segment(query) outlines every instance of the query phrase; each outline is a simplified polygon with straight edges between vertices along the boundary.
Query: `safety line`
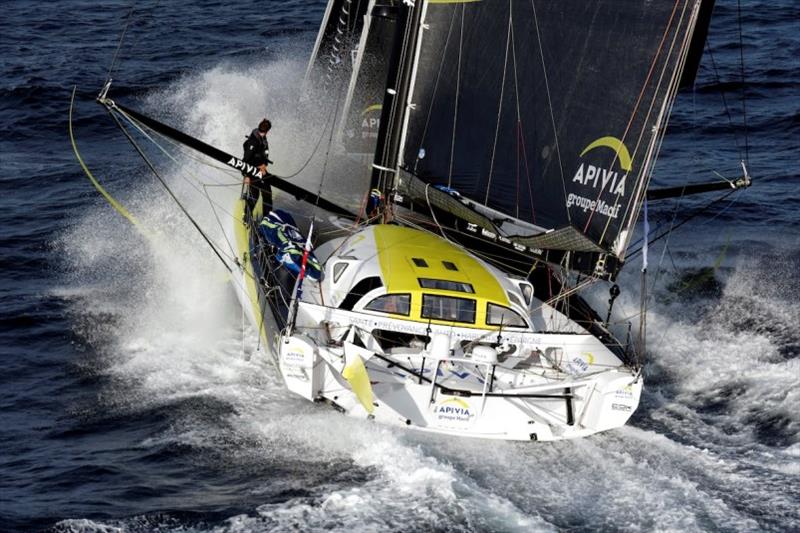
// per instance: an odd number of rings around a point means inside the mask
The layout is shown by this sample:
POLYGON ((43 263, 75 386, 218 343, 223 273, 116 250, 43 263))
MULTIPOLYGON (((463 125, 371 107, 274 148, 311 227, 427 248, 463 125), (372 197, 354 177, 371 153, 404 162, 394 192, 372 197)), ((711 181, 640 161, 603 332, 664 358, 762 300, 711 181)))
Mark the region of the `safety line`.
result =
POLYGON ((225 258, 223 258, 217 247, 203 230, 178 199, 166 182, 161 176, 155 167, 124 126, 119 120, 112 110, 107 108, 109 114, 142 159, 167 192, 187 218, 211 248, 220 261, 221 261, 230 274, 233 272, 225 258))

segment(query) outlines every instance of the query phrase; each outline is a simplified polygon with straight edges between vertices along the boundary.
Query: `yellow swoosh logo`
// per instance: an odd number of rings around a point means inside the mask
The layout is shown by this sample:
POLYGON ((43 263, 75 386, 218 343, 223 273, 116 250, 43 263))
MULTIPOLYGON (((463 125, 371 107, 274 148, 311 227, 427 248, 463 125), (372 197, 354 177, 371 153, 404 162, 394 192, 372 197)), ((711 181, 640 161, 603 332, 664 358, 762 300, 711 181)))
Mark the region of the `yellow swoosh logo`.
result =
POLYGON ((362 115, 364 115, 372 111, 381 110, 382 108, 382 104, 374 104, 369 106, 362 111, 362 115))
POLYGON ((632 160, 628 150, 622 141, 612 136, 605 136, 594 141, 583 150, 580 155, 582 157, 588 152, 596 148, 603 147, 609 148, 615 151, 618 157, 622 169, 629 172, 632 168, 632 160))
POLYGON ((458 398, 451 398, 449 399, 440 403, 440 405, 454 404, 464 409, 468 409, 469 408, 469 404, 468 404, 464 401, 458 398))

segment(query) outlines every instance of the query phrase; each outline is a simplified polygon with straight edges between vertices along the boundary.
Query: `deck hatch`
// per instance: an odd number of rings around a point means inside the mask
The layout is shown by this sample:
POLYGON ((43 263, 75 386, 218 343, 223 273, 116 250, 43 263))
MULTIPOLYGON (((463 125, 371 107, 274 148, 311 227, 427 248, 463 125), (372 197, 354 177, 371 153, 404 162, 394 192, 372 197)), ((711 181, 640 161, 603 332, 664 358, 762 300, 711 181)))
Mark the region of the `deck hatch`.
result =
POLYGON ((449 280, 445 280, 426 278, 417 278, 421 288, 430 289, 445 290, 459 292, 474 294, 474 289, 472 285, 468 283, 449 280))

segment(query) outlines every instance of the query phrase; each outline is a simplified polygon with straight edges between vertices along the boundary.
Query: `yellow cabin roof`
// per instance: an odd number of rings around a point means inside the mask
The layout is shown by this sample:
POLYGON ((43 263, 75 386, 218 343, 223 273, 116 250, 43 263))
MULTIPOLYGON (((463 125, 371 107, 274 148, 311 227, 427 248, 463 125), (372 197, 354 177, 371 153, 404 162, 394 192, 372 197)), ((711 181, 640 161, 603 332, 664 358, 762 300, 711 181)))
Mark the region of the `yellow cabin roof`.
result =
MULTIPOLYGON (((388 293, 408 293, 414 296, 422 293, 451 296, 477 300, 477 325, 484 323, 486 301, 505 306, 509 305, 508 298, 503 288, 494 275, 476 259, 442 238, 429 233, 399 226, 385 224, 374 227, 374 238, 378 253, 382 276, 388 293), (474 293, 420 287, 420 278, 466 283, 472 286, 474 293)), ((411 318, 420 320, 420 297, 412 298, 411 318)))

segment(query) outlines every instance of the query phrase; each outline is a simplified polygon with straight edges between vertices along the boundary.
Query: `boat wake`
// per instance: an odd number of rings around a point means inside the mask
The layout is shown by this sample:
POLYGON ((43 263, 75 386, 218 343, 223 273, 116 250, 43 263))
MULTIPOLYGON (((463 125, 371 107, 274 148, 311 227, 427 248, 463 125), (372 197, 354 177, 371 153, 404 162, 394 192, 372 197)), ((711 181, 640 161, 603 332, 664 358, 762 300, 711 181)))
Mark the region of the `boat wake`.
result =
MULTIPOLYGON (((60 247, 73 275, 62 296, 70 300, 76 332, 88 348, 78 366, 102 378, 94 416, 131 426, 132 440, 122 444, 127 460, 118 467, 138 473, 138 483, 151 491, 117 508, 128 512, 121 517, 62 520, 56 530, 195 530, 238 531, 465 530, 542 531, 566 529, 675 530, 721 529, 746 530, 800 528, 800 467, 800 403, 798 258, 774 249, 760 259, 733 259, 711 274, 716 281, 702 298, 673 284, 686 282, 686 272, 713 264, 714 259, 680 254, 675 269, 661 275, 648 325, 649 349, 642 404, 628 427, 580 441, 537 444, 454 439, 388 428, 340 416, 334 411, 288 395, 243 316, 222 267, 174 206, 148 184, 129 190, 124 201, 157 235, 146 239, 104 206, 90 211, 62 236, 60 247)), ((288 169, 308 157, 293 149, 308 131, 284 132, 280 124, 298 124, 286 113, 302 66, 279 62, 248 70, 222 66, 186 79, 162 102, 164 114, 180 118, 182 127, 235 154, 245 129, 267 112, 278 126, 272 148, 280 165, 288 169), (255 80, 289 80, 280 87, 255 80)), ((166 174, 191 211, 210 229, 216 224, 207 202, 175 169, 166 174)), ((240 191, 235 187, 219 187, 212 198, 221 205, 240 191)), ((620 314, 635 314, 637 305, 621 300, 620 314)), ((622 282, 633 293, 637 280, 622 282)), ((184 157, 182 171, 195 164, 184 157)))

